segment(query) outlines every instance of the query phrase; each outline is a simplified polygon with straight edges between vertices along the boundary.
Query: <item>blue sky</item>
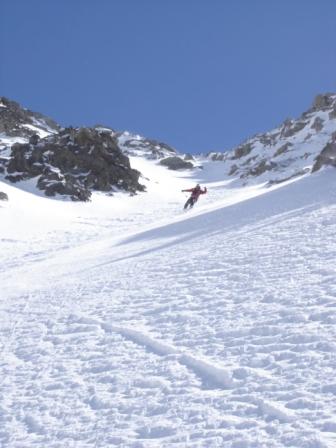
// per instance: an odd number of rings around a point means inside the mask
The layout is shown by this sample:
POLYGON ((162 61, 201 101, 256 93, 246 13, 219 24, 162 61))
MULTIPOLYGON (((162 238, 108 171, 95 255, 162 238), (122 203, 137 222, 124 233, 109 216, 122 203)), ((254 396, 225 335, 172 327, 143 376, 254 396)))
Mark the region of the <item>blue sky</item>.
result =
POLYGON ((288 117, 296 117, 311 105, 315 95, 321 92, 336 91, 336 0, 49 0, 1 0, 2 23, 0 29, 0 94, 15 100, 28 108, 50 116, 63 125, 74 126, 104 124, 119 130, 127 130, 163 141, 184 152, 204 152, 231 148, 250 136, 277 126, 288 117))

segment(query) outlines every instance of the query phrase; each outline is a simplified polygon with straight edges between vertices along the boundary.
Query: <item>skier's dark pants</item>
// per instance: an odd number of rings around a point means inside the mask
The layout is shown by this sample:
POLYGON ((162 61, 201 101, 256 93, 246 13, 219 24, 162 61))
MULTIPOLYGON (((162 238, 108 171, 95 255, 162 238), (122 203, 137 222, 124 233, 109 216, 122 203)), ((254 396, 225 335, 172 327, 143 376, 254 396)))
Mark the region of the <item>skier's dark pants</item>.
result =
POLYGON ((196 201, 196 198, 190 197, 187 201, 184 206, 184 210, 185 209, 189 206, 191 208, 192 208, 196 201))

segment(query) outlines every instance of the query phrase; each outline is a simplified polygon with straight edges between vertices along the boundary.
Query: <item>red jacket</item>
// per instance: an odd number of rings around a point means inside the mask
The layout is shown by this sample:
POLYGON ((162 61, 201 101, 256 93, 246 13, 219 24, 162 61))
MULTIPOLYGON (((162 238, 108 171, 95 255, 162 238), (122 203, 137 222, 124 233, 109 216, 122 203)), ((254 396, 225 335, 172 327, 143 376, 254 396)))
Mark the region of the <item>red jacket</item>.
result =
POLYGON ((199 187, 194 187, 196 188, 186 189, 181 191, 186 192, 191 192, 191 197, 197 200, 201 194, 205 194, 207 193, 207 189, 205 186, 203 190, 199 187))

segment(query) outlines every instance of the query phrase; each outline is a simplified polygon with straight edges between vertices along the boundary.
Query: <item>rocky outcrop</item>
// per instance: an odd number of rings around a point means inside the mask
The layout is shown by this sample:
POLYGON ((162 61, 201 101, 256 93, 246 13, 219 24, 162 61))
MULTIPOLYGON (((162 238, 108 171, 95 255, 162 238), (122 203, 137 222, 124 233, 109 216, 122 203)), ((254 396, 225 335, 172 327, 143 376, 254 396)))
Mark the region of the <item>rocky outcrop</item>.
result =
POLYGON ((274 157, 277 157, 289 151, 289 150, 293 145, 292 143, 288 142, 278 148, 275 152, 274 155, 274 157))
POLYGON ((267 171, 270 171, 277 167, 277 164, 271 161, 262 160, 261 162, 255 165, 248 170, 242 177, 253 176, 259 176, 267 171))
POLYGON ((254 182, 257 177, 258 181, 275 182, 284 181, 307 173, 307 170, 316 171, 324 165, 336 166, 335 149, 336 138, 332 137, 336 132, 336 94, 329 93, 316 96, 312 106, 297 119, 287 119, 278 127, 264 134, 257 134, 232 150, 221 153, 209 153, 208 156, 211 160, 223 162, 223 168, 229 176, 233 176, 237 179, 244 179, 244 183, 254 182))
POLYGON ((36 112, 31 111, 20 106, 17 102, 9 100, 5 97, 0 97, 0 133, 2 133, 9 137, 16 137, 27 138, 40 131, 43 133, 57 132, 61 128, 55 121, 48 117, 36 112))
POLYGON ((16 182, 21 180, 35 178, 39 189, 44 191, 47 196, 63 195, 69 197, 73 200, 85 201, 89 200, 92 190, 108 192, 119 190, 127 191, 133 194, 138 191, 144 191, 144 186, 139 183, 140 172, 131 168, 128 157, 122 153, 114 136, 110 133, 91 128, 67 128, 56 134, 40 140, 33 136, 27 144, 15 144, 12 148, 12 154, 6 165, 6 179, 12 182, 16 182))
POLYGON ((298 121, 287 119, 284 123, 280 134, 281 138, 286 138, 291 137, 298 133, 300 131, 307 125, 307 121, 298 121))
POLYGON ((0 191, 0 200, 8 200, 8 195, 5 193, 0 191))
POLYGON ((321 117, 316 117, 312 125, 311 124, 311 128, 315 130, 316 132, 320 132, 323 128, 323 119, 322 121, 321 117))
POLYGON ((332 97, 336 94, 331 93, 327 93, 325 94, 320 94, 315 97, 312 107, 308 112, 321 111, 328 110, 332 105, 334 101, 332 97))
POLYGON ((143 137, 137 135, 133 135, 127 132, 116 134, 118 143, 124 154, 129 155, 136 156, 140 156, 144 157, 148 159, 157 160, 171 156, 174 156, 176 153, 175 149, 164 143, 151 139, 147 139, 143 137))
POLYGON ((194 168, 194 166, 191 162, 183 160, 182 158, 175 156, 174 157, 170 157, 160 160, 160 165, 166 166, 167 168, 171 170, 190 169, 194 168))
POLYGON ((327 144, 323 149, 316 159, 315 163, 312 169, 312 172, 318 171, 322 166, 327 165, 336 167, 336 141, 331 141, 327 143, 327 144))
POLYGON ((230 169, 229 173, 228 173, 230 176, 234 174, 238 171, 239 167, 235 164, 233 164, 230 169))
POLYGON ((228 153, 222 152, 211 152, 207 154, 207 157, 211 159, 213 161, 219 161, 223 162, 223 161, 227 160, 228 156, 228 153))
POLYGON ((238 159, 243 157, 247 155, 252 151, 253 147, 251 143, 249 142, 238 146, 234 151, 234 155, 233 153, 232 159, 238 159))

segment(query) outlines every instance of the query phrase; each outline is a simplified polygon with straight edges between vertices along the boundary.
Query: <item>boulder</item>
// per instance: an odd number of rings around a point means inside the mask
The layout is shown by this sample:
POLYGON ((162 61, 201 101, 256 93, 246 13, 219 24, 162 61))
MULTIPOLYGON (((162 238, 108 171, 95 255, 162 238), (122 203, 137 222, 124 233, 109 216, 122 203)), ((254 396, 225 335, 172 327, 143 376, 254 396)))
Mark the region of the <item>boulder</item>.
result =
POLYGON ((8 200, 8 195, 6 193, 2 192, 0 192, 0 200, 8 200))
POLYGON ((183 160, 182 158, 175 156, 171 157, 168 157, 159 161, 160 165, 166 166, 168 169, 175 170, 186 169, 190 169, 194 168, 194 166, 191 162, 183 160))

